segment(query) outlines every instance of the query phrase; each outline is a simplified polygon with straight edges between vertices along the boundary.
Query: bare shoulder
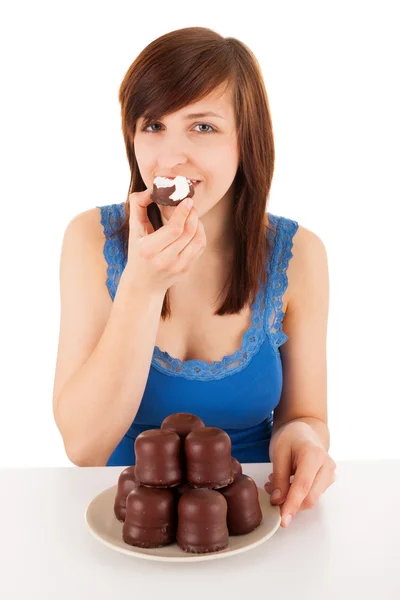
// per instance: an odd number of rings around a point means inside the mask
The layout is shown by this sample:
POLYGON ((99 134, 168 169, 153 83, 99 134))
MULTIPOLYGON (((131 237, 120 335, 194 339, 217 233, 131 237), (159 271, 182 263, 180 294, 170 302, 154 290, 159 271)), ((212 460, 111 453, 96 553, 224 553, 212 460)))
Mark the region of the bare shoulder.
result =
MULTIPOLYGON (((292 256, 289 261, 286 273, 288 281, 288 284, 282 298, 283 303, 282 310, 285 315, 289 309, 293 309, 296 302, 299 298, 299 294, 306 292, 305 282, 305 278, 318 280, 319 277, 322 280, 327 278, 327 255, 325 246, 322 240, 317 234, 303 226, 299 225, 292 239, 292 256)), ((264 222, 266 227, 268 223, 268 219, 266 214, 264 222)))
POLYGON ((94 271, 94 275, 104 280, 104 274, 107 269, 107 264, 103 252, 105 237, 101 219, 100 209, 96 207, 84 211, 74 216, 68 224, 64 234, 63 246, 70 249, 75 256, 84 256, 90 261, 91 267, 94 271))
POLYGON ((95 208, 80 213, 71 219, 66 228, 63 240, 60 261, 60 296, 61 302, 59 339, 56 370, 53 395, 54 406, 62 388, 75 371, 87 360, 104 331, 112 306, 112 302, 106 286, 107 266, 103 253, 105 237, 103 233, 99 209, 95 208))
POLYGON ((78 294, 85 295, 85 300, 90 300, 94 308, 96 307, 103 313, 110 311, 112 303, 106 284, 108 266, 104 254, 105 237, 101 220, 100 210, 96 207, 82 212, 71 219, 66 228, 62 245, 60 264, 60 278, 62 298, 71 296, 73 290, 78 294))
POLYGON ((66 231, 72 237, 76 236, 80 237, 85 233, 84 237, 92 242, 104 243, 105 237, 102 224, 101 223, 101 214, 99 208, 95 207, 84 211, 74 216, 68 224, 66 231))
POLYGON ((316 285, 318 281, 322 284, 327 279, 328 273, 328 265, 326 248, 321 238, 314 232, 303 226, 299 225, 298 229, 293 237, 292 258, 290 259, 287 271, 288 283, 288 295, 287 299, 288 307, 290 311, 302 297, 307 289, 304 282, 308 282, 311 286, 316 285))

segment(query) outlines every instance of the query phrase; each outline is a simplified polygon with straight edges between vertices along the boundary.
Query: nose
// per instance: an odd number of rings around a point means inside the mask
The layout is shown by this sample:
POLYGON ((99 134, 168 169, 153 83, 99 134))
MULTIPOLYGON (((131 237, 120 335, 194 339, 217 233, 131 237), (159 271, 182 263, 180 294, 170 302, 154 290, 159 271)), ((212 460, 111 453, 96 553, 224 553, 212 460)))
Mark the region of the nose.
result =
POLYGON ((187 164, 187 154, 184 147, 184 142, 180 136, 170 136, 167 141, 166 136, 164 142, 158 149, 158 164, 161 169, 167 170, 172 169, 177 165, 187 164))

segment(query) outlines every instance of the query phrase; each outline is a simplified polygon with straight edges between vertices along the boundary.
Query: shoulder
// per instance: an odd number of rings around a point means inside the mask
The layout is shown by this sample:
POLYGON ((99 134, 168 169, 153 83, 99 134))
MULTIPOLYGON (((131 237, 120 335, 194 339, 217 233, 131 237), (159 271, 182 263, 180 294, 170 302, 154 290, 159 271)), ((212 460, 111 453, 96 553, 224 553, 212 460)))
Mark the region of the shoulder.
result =
POLYGON ((64 239, 68 238, 74 240, 81 239, 91 241, 104 242, 105 237, 101 222, 101 218, 99 208, 95 207, 84 211, 74 216, 67 225, 64 236, 64 239))
POLYGON ((328 275, 328 264, 327 253, 325 245, 321 238, 314 232, 307 228, 299 225, 296 233, 293 238, 292 257, 287 272, 289 293, 288 296, 288 310, 295 307, 296 303, 301 301, 314 288, 319 286, 322 291, 328 287, 323 284, 327 283, 328 275))
POLYGON ((299 225, 297 232, 293 239, 293 259, 301 257, 304 260, 310 259, 316 254, 317 256, 326 255, 326 248, 321 238, 316 233, 305 227, 299 225))
POLYGON ((305 283, 311 279, 322 279, 327 276, 327 254, 325 246, 322 240, 316 233, 301 225, 295 220, 289 218, 268 213, 265 220, 265 224, 269 224, 271 230, 270 234, 274 243, 276 257, 274 262, 285 261, 286 272, 288 283, 283 299, 285 312, 293 306, 300 293, 305 290, 305 283))
POLYGON ((126 259, 123 242, 121 236, 112 236, 122 224, 125 216, 124 203, 93 207, 74 216, 65 230, 61 258, 61 273, 79 270, 89 274, 93 279, 94 284, 104 286, 104 290, 108 290, 110 297, 114 298, 120 275, 124 268, 126 259))
POLYGON ((106 238, 101 220, 101 213, 99 207, 95 207, 84 211, 74 216, 69 222, 65 230, 62 245, 62 252, 61 257, 63 270, 70 267, 67 265, 73 265, 77 266, 84 263, 100 277, 104 280, 104 272, 107 268, 107 264, 103 252, 105 244, 106 238))
POLYGON ((74 216, 68 224, 66 230, 65 235, 73 238, 78 237, 82 237, 95 243, 104 244, 107 236, 115 232, 122 223, 125 217, 125 209, 124 202, 120 204, 115 204, 99 206, 86 210, 74 216))

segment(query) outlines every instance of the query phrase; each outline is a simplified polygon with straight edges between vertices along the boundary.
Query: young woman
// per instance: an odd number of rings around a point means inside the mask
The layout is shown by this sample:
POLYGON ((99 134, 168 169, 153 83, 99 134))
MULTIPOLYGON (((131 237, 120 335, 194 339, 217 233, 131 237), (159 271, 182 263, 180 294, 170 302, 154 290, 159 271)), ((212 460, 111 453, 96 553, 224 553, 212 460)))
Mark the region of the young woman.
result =
POLYGON ((235 38, 224 38, 209 29, 197 27, 170 32, 148 45, 128 69, 119 91, 123 134, 132 177, 126 202, 97 207, 77 215, 69 224, 64 235, 60 264, 61 324, 54 387, 54 414, 69 459, 77 465, 135 465, 134 442, 139 432, 158 427, 166 416, 177 411, 197 414, 208 426, 221 427, 231 436, 233 456, 241 462, 273 462, 274 472, 266 490, 275 490, 270 501, 280 503, 283 527, 298 511, 312 506, 334 479, 335 464, 328 453, 326 349, 329 286, 326 250, 318 236, 290 219, 273 215, 266 211, 274 168, 274 143, 268 99, 258 63, 249 49, 235 38), (196 181, 192 207, 184 201, 175 207, 157 206, 150 198, 155 176, 180 176, 196 181))

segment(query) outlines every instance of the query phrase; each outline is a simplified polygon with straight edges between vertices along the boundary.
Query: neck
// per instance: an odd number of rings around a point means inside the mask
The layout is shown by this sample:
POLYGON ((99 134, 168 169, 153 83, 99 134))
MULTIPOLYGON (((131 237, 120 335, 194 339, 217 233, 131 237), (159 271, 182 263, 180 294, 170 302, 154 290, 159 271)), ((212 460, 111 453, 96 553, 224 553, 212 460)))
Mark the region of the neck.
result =
POLYGON ((197 286, 199 285, 207 287, 210 285, 220 287, 221 283, 227 275, 231 267, 234 251, 234 242, 233 223, 232 216, 233 212, 230 204, 223 199, 209 211, 202 216, 201 207, 199 207, 199 219, 203 224, 207 241, 205 249, 199 258, 194 262, 189 271, 181 281, 182 286, 187 284, 197 286))
POLYGON ((203 224, 207 241, 207 244, 203 256, 221 255, 222 256, 229 254, 233 251, 234 243, 233 220, 233 201, 226 195, 208 212, 202 215, 201 206, 198 207, 199 217, 203 224))

